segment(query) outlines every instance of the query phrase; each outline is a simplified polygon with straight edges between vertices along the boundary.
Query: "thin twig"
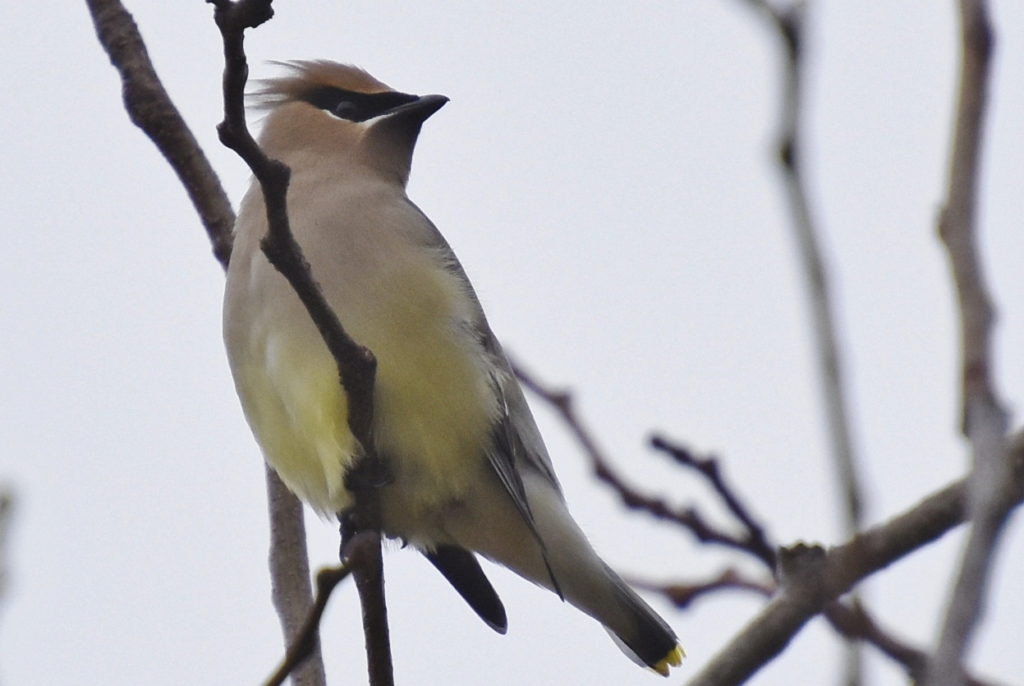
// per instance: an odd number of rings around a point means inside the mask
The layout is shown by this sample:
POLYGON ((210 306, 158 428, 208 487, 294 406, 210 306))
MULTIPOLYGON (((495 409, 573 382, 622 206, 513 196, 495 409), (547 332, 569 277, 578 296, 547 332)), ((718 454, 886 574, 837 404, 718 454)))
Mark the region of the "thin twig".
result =
POLYGON ((999 540, 1012 507, 1010 451, 1006 436, 1008 418, 991 379, 991 355, 994 308, 988 292, 977 247, 977 192, 993 34, 984 0, 960 0, 960 13, 962 52, 956 118, 949 169, 946 200, 939 221, 939 234, 947 249, 959 303, 961 339, 961 393, 963 430, 971 446, 973 466, 970 478, 969 504, 971 528, 926 683, 932 686, 958 686, 963 683, 963 658, 982 614, 989 578, 999 540))
POLYGON ((626 508, 643 511, 656 518, 676 523, 690 531, 702 543, 711 543, 746 552, 751 552, 750 542, 744 538, 737 537, 707 523, 699 512, 693 507, 679 508, 670 505, 663 500, 646 494, 632 486, 612 467, 610 462, 575 412, 571 395, 567 392, 554 390, 544 385, 513 361, 513 371, 525 387, 555 408, 588 457, 595 477, 612 488, 626 508))
POLYGON ((709 594, 724 590, 738 590, 755 593, 763 597, 770 597, 776 589, 774 582, 756 581, 743 575, 733 568, 727 568, 716 576, 706 581, 694 582, 657 583, 630 578, 629 583, 633 587, 662 595, 678 609, 687 609, 695 600, 709 594))
POLYGON ((671 456, 676 463, 696 471, 702 475, 710 484, 729 510, 746 529, 746 549, 765 564, 774 573, 776 558, 776 546, 768 540, 763 525, 756 521, 747 507, 739 498, 734 488, 724 480, 718 461, 713 458, 698 458, 687 449, 660 436, 653 436, 650 442, 652 447, 671 456))
MULTIPOLYGON (((362 454, 354 470, 377 475, 384 469, 376 454, 372 438, 373 400, 376 360, 371 351, 352 340, 327 302, 290 228, 287 206, 287 194, 291 173, 286 165, 265 155, 249 132, 245 119, 244 91, 248 76, 248 67, 244 47, 244 30, 262 25, 273 16, 272 0, 209 0, 216 8, 214 17, 223 37, 225 62, 224 79, 224 121, 217 127, 221 141, 245 160, 261 185, 268 221, 268 232, 261 242, 262 250, 270 262, 287 280, 305 307, 336 363, 340 382, 346 396, 348 426, 359 444, 362 454)), ((367 654, 373 686, 391 686, 393 680, 386 612, 379 562, 381 541, 380 534, 379 478, 358 478, 345 481, 353 495, 354 505, 348 516, 360 532, 370 532, 377 554, 362 553, 359 558, 366 564, 353 562, 353 570, 361 600, 373 602, 363 607, 367 654), (367 584, 377 584, 377 591, 372 593, 362 591, 367 584)))
POLYGON ((996 395, 991 376, 990 356, 994 309, 986 284, 977 245, 977 195, 987 99, 989 65, 994 39, 984 0, 963 0, 959 3, 961 28, 961 61, 954 129, 950 154, 945 203, 939 217, 938 233, 946 247, 956 288, 961 319, 961 374, 964 432, 970 438, 968 405, 973 402, 994 402, 996 395))
POLYGON ((235 218, 231 205, 215 172, 157 76, 133 17, 118 0, 86 0, 99 40, 121 77, 124 106, 130 118, 153 142, 179 177, 204 225, 213 247, 214 255, 223 267, 227 268, 232 242, 232 229, 235 218))
POLYGON ((289 676, 293 676, 293 682, 298 683, 294 677, 302 671, 301 667, 307 659, 320 652, 319 627, 328 601, 335 587, 351 573, 351 568, 347 565, 322 569, 317 573, 316 582, 317 589, 315 600, 304 619, 299 631, 294 634, 286 652, 285 658, 269 679, 265 682, 265 686, 280 686, 289 676))

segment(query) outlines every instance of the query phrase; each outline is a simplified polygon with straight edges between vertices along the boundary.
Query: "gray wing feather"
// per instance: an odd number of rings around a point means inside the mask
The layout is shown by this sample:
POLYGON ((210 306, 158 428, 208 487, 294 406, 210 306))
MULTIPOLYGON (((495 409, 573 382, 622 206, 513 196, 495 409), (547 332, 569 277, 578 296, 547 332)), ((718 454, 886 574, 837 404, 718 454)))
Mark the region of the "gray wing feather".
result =
POLYGON ((564 601, 564 596, 552 568, 545 542, 540 535, 527 498, 520 470, 532 469, 543 475, 561 497, 561 492, 539 433, 521 390, 495 338, 488 330, 490 340, 500 357, 499 373, 492 375, 492 382, 500 402, 500 412, 493 428, 491 444, 486 452, 488 460, 539 545, 553 589, 564 601), (531 439, 532 447, 525 442, 531 439))
POLYGON ((437 250, 448 269, 462 280, 476 307, 476 321, 472 322, 469 334, 475 336, 492 365, 491 382, 499 401, 499 414, 492 428, 491 441, 486 453, 489 463, 541 548, 554 590, 562 597, 562 592, 551 568, 545 544, 537 529, 524 487, 521 470, 532 470, 541 475, 561 497, 561 491, 547 451, 521 388, 497 339, 491 330, 470 282, 457 258, 445 239, 430 220, 410 200, 410 204, 422 216, 429 233, 419 237, 425 246, 437 250))

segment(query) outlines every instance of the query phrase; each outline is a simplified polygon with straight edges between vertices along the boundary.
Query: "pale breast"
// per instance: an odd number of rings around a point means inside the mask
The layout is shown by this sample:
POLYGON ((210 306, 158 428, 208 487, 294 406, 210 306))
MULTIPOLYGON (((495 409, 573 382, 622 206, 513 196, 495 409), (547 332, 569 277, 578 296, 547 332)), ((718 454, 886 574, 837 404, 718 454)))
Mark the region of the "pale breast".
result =
MULTIPOLYGON (((361 202, 346 203, 351 212, 343 218, 324 212, 324 203, 298 202, 304 213, 293 217, 293 228, 331 305, 353 339, 373 350, 378 362, 375 396, 375 437, 378 451, 389 461, 396 496, 387 499, 392 506, 406 509, 396 520, 413 520, 460 498, 483 455, 497 407, 490 379, 490 364, 473 332, 479 311, 465 281, 446 267, 445 255, 413 239, 420 214, 398 205, 388 212, 376 212, 364 196, 361 202)), ((339 387, 334 362, 298 300, 284 281, 260 255, 231 275, 226 309, 238 311, 234 333, 226 332, 233 371, 247 417, 269 462, 296 493, 324 514, 340 511, 350 504, 342 483, 344 471, 352 462, 355 443, 347 427, 345 399, 339 387)))

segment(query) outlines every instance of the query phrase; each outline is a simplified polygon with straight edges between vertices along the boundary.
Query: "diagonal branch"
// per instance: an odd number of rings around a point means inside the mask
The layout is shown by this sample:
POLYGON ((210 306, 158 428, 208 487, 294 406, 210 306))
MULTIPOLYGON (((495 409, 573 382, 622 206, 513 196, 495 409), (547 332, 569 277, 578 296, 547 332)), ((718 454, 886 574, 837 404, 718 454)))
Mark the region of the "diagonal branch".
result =
MULTIPOLYGON (((966 520, 969 494, 968 479, 962 479, 933 494, 889 521, 866 530, 848 542, 827 551, 798 547, 783 550, 780 565, 782 571, 781 592, 689 682, 689 686, 724 686, 743 683, 781 652, 806 622, 865 578, 940 537, 966 520)), ((1012 478, 1007 484, 1013 508, 1024 502, 1024 434, 1017 434, 1012 452, 1014 469, 1012 478)))
MULTIPOLYGON (((293 672, 297 672, 309 657, 320 654, 318 635, 319 627, 329 599, 335 587, 351 573, 351 565, 340 565, 342 566, 322 569, 317 574, 317 589, 315 600, 301 624, 291 639, 284 659, 271 677, 265 682, 265 686, 280 686, 293 672)), ((323 680, 321 665, 321 680, 323 680)))
POLYGON ((776 546, 770 542, 762 525, 754 519, 747 506, 743 504, 733 487, 727 483, 722 475, 718 460, 711 458, 698 458, 687 449, 660 436, 654 436, 651 440, 651 446, 669 455, 679 464, 699 472, 710 484, 730 511, 743 526, 747 532, 745 540, 745 549, 764 563, 770 571, 774 572, 776 561, 776 546))
MULTIPOLYGON (((873 646, 892 660, 902 665, 913 683, 919 683, 925 673, 930 657, 927 653, 895 637, 888 631, 881 628, 878 624, 858 602, 847 604, 837 600, 825 606, 824 615, 835 630, 841 633, 844 637, 863 641, 873 646)), ((994 684, 963 673, 966 686, 996 686, 994 684)))
POLYGON ((684 583, 678 582, 663 584, 646 581, 630 580, 630 585, 636 588, 659 594, 669 601, 678 609, 686 609, 699 598, 723 590, 739 590, 754 593, 766 598, 770 597, 776 590, 774 583, 754 580, 743 575, 733 568, 727 568, 714 577, 705 581, 684 583))
POLYGON ((702 543, 711 543, 746 552, 751 552, 749 540, 735 536, 707 523, 695 507, 677 508, 658 498, 646 494, 629 484, 614 468, 575 412, 571 394, 552 389, 544 385, 512 360, 513 371, 524 386, 550 404, 559 414, 583 449, 590 462, 595 477, 612 488, 626 508, 645 512, 656 518, 676 523, 687 529, 702 543))
POLYGON ((153 142, 179 177, 203 223, 212 244, 215 257, 226 269, 231 249, 234 212, 215 172, 157 76, 133 18, 118 0, 86 0, 99 40, 121 77, 124 104, 130 118, 153 142))

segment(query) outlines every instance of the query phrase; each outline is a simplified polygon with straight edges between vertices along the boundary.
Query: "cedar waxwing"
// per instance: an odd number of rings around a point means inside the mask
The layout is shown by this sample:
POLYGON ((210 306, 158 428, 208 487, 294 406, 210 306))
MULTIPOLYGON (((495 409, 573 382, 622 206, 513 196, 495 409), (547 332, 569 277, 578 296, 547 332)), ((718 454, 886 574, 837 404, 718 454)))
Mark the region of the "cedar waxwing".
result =
MULTIPOLYGON (((505 610, 474 556, 476 552, 547 588, 599 621, 632 659, 665 675, 684 655, 670 627, 598 557, 568 511, 543 442, 520 387, 461 266, 437 228, 405 195, 414 146, 423 122, 448 101, 441 95, 416 96, 397 92, 357 68, 324 61, 290 63, 291 75, 269 81, 259 95, 268 112, 259 140, 265 152, 292 168, 287 202, 292 229, 327 300, 353 339, 371 350, 377 359, 373 437, 391 479, 380 490, 384 534, 418 547, 492 629, 505 633, 505 610)), ((268 225, 260 185, 254 182, 242 202, 227 279, 224 314, 224 333, 232 373, 248 421, 265 456, 287 486, 322 515, 337 515, 353 505, 343 477, 360 450, 346 422, 346 398, 340 387, 334 361, 298 297, 259 249, 268 225)))

